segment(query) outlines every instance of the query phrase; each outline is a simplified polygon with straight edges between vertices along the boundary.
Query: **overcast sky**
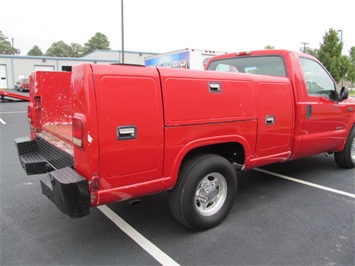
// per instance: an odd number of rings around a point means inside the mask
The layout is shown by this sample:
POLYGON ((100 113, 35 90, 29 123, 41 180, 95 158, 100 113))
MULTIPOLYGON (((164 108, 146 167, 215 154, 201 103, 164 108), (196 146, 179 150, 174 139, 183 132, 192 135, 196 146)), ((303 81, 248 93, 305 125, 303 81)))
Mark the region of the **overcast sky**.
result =
MULTIPOLYGON (((354 5, 352 0, 323 1, 319 0, 165 0, 124 0, 124 38, 126 51, 151 52, 165 52, 185 48, 205 49, 230 52, 261 49, 268 45, 281 49, 299 50, 304 41, 311 48, 318 48, 323 41, 324 34, 331 28, 342 31, 344 46, 343 54, 347 54, 351 46, 355 46, 355 22, 354 5)), ((25 55, 34 45, 38 45, 44 53, 50 47, 53 42, 63 41, 68 44, 73 42, 83 45, 98 32, 105 34, 108 38, 112 50, 121 50, 121 0, 102 0, 98 1, 82 0, 2 0, 0 7, 0 29, 9 40, 14 39, 15 47, 21 49, 21 55, 25 55)))

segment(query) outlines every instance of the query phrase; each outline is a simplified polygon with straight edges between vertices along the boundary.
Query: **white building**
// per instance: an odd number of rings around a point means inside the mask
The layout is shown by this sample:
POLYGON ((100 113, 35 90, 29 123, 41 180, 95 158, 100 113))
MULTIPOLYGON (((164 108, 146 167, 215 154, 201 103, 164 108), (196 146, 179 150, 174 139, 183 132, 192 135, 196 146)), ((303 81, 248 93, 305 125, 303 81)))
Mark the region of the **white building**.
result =
MULTIPOLYGON (((49 71, 71 71, 71 67, 76 64, 84 63, 103 64, 122 63, 122 51, 118 50, 98 50, 88 54, 80 58, 48 57, 49 56, 28 56, 6 55, 0 55, 0 89, 13 88, 15 84, 19 79, 28 77, 34 71, 40 70, 49 71)), ((124 62, 128 64, 137 64, 144 65, 144 58, 148 56, 156 55, 156 53, 142 52, 124 51, 124 62)))

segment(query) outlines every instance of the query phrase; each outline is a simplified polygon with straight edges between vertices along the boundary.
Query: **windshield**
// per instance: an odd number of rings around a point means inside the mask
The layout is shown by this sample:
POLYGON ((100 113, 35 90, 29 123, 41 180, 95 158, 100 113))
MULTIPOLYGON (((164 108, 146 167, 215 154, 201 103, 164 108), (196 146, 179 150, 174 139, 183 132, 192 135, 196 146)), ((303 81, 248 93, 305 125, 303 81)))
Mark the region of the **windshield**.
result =
POLYGON ((211 62, 207 70, 219 71, 224 72, 230 72, 243 73, 264 75, 281 76, 287 76, 286 71, 285 65, 283 59, 279 56, 256 56, 252 57, 247 55, 246 57, 239 57, 222 59, 211 62))

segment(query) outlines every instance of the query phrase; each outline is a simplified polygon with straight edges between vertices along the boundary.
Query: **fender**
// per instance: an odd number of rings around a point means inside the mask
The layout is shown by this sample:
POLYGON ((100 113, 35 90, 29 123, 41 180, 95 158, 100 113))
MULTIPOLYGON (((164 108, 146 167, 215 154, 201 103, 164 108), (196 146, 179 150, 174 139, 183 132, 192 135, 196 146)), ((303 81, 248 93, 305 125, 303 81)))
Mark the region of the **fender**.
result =
POLYGON ((174 159, 170 168, 166 167, 163 172, 166 173, 164 180, 163 189, 170 189, 174 187, 177 181, 178 177, 179 169, 183 160, 186 156, 188 154, 194 150, 205 147, 208 149, 208 146, 228 143, 233 144, 241 145, 241 146, 244 151, 245 162, 248 161, 251 156, 250 154, 253 147, 250 147, 249 143, 255 143, 247 140, 245 137, 238 135, 225 135, 223 136, 217 136, 204 138, 191 141, 182 147, 177 153, 174 159))
POLYGON ((340 103, 348 105, 347 106, 348 112, 353 114, 349 117, 349 122, 345 130, 347 133, 346 137, 343 142, 341 146, 337 147, 340 149, 338 149, 339 151, 343 150, 347 140, 348 136, 355 125, 355 98, 351 97, 350 97, 340 103))

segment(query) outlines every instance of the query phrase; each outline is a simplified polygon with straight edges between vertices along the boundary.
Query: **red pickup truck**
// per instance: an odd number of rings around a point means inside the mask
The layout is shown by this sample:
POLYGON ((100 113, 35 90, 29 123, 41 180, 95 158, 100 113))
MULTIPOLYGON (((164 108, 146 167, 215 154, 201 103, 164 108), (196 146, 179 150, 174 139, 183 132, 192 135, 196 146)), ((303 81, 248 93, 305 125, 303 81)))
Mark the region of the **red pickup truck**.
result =
POLYGON ((139 197, 163 191, 169 191, 169 201, 172 212, 179 222, 193 230, 204 230, 217 225, 226 217, 234 202, 237 190, 237 171, 273 163, 286 161, 321 153, 334 153, 336 163, 342 168, 353 168, 355 164, 355 99, 349 98, 347 88, 338 89, 332 77, 317 59, 306 54, 282 50, 266 50, 222 55, 210 59, 204 71, 145 67, 141 66, 81 64, 73 67, 72 73, 58 72, 36 72, 31 75, 30 96, 28 111, 31 138, 27 137, 15 139, 21 164, 28 174, 42 174, 40 179, 42 191, 58 208, 71 217, 80 217, 89 214, 90 207, 139 197))

